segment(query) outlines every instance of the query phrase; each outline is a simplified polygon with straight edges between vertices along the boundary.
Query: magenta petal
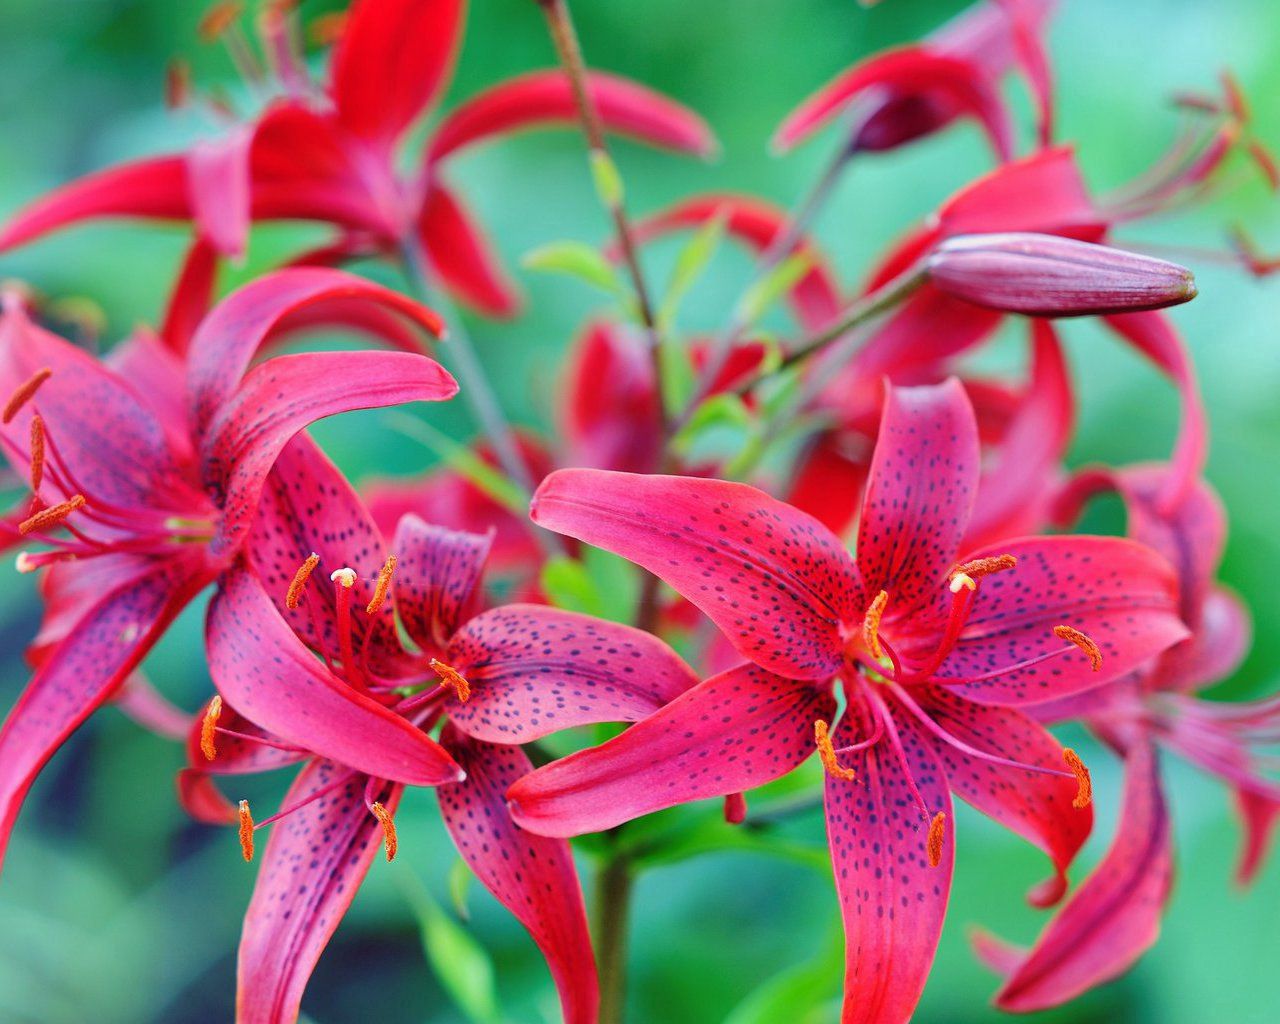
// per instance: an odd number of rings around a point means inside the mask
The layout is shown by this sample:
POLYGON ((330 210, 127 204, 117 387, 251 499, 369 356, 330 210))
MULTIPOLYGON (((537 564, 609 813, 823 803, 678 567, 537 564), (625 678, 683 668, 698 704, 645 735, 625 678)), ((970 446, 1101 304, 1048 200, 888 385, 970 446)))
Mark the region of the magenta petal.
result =
POLYGON ((1170 565, 1152 550, 1128 540, 1108 537, 1059 536, 1020 540, 964 555, 965 559, 1011 554, 1018 560, 1015 568, 983 577, 959 641, 935 678, 969 699, 988 704, 1029 704, 1069 696, 1121 677, 1189 635, 1177 614, 1177 579, 1170 565), (1100 671, 1093 671, 1089 657, 1057 637, 1051 630, 1062 624, 1088 635, 1103 654, 1100 671), (1065 653, 1030 667, 1016 667, 1029 660, 1053 652, 1065 653))
MULTIPOLYGON (((954 859, 954 818, 945 775, 929 746, 908 721, 899 726, 906 765, 885 740, 862 751, 842 755, 842 761, 858 775, 853 781, 826 776, 824 794, 828 838, 846 937, 846 966, 841 1024, 884 1024, 909 1021, 927 980, 946 913, 954 859), (908 772, 931 814, 946 814, 940 863, 931 867, 927 853, 928 820, 910 790, 908 772)), ((838 747, 859 739, 845 717, 833 736, 838 747)))
POLYGON ((631 819, 684 802, 727 795, 760 786, 788 772, 814 752, 814 721, 832 717, 836 705, 829 689, 779 677, 754 665, 743 665, 710 678, 600 747, 581 751, 546 766, 519 781, 507 792, 513 817, 523 827, 543 835, 568 836, 604 830, 631 819))
POLYGON ((203 824, 222 826, 238 822, 238 809, 217 787, 208 774, 197 769, 185 768, 178 771, 176 779, 176 786, 179 803, 183 809, 193 820, 203 824))
POLYGON ((478 534, 452 530, 428 524, 416 515, 406 515, 399 520, 392 546, 398 560, 393 586, 396 609, 405 629, 417 645, 425 650, 443 651, 477 597, 477 590, 493 540, 493 533, 478 534))
POLYGON ((188 177, 193 213, 198 233, 223 255, 234 257, 244 255, 250 223, 250 152, 255 133, 253 124, 237 125, 222 138, 196 143, 188 156, 188 177))
POLYGON ((445 660, 467 678, 473 690, 465 705, 450 699, 448 715, 458 727, 474 737, 492 742, 525 743, 568 727, 604 722, 632 722, 643 719, 697 684, 698 676, 665 643, 645 631, 580 614, 532 604, 509 604, 487 611, 467 622, 451 640, 445 660))
POLYGON ((351 274, 326 268, 287 268, 253 280, 222 300, 201 324, 192 341, 189 356, 189 387, 191 392, 193 429, 203 433, 220 407, 236 389, 255 355, 274 333, 309 313, 315 323, 317 310, 343 308, 352 298, 382 306, 438 336, 443 326, 436 314, 413 300, 351 274))
MULTIPOLYGON (((457 106, 441 121, 428 146, 427 160, 434 163, 463 148, 499 135, 537 127, 577 127, 577 107, 569 79, 560 69, 530 72, 501 82, 457 106)), ((714 152, 716 143, 707 124, 688 108, 640 84, 623 77, 596 71, 587 73, 587 89, 604 129, 666 148, 706 156, 714 152)))
POLYGON ((1280 820, 1280 799, 1238 787, 1235 791, 1235 804, 1242 823, 1243 838, 1240 858, 1236 873, 1237 885, 1246 886, 1253 882, 1265 861, 1274 836, 1275 826, 1280 820))
POLYGON ((0 251, 12 248, 79 221, 114 216, 183 220, 192 217, 185 160, 180 156, 161 156, 124 164, 88 175, 50 192, 18 212, 0 231, 0 251))
POLYGON ((508 318, 517 311, 519 300, 514 284, 510 281, 481 228, 455 195, 436 182, 429 190, 419 216, 418 236, 434 270, 448 290, 460 301, 487 315, 508 318))
POLYGON ((467 773, 466 782, 437 789, 443 819, 462 857, 486 888, 526 927, 546 959, 560 996, 565 1024, 596 1024, 599 1002, 598 982, 581 890, 569 843, 526 832, 512 821, 505 802, 506 789, 533 769, 520 747, 483 743, 446 726, 440 740, 467 773))
POLYGON ((377 408, 417 401, 443 401, 457 393, 457 383, 436 361, 403 352, 360 352, 320 352, 276 357, 252 369, 230 400, 221 409, 204 440, 202 454, 204 477, 225 510, 213 548, 226 551, 240 541, 252 521, 265 480, 281 450, 295 434, 318 419, 357 409, 377 408))
POLYGON ((257 578, 247 568, 229 570, 210 609, 207 628, 207 652, 211 674, 220 692, 240 713, 281 740, 379 778, 416 785, 436 785, 460 780, 461 772, 448 755, 422 731, 336 676, 305 647, 279 615, 257 578))
POLYGON ((876 328, 864 347, 851 360, 849 373, 859 379, 875 378, 881 374, 899 380, 903 374, 936 368, 941 361, 974 347, 992 335, 1002 322, 1002 315, 946 295, 927 283, 910 296, 876 328))
POLYGON ((218 728, 235 732, 235 736, 217 733, 213 737, 215 756, 213 760, 206 759, 202 746, 205 708, 189 720, 184 733, 187 762, 190 768, 207 775, 230 775, 253 774, 293 765, 310 757, 309 751, 290 747, 282 740, 243 716, 228 704, 224 703, 217 721, 218 728))
MULTIPOLYGON (((359 888, 384 839, 379 822, 364 804, 365 777, 351 773, 348 782, 291 812, 274 825, 259 865, 257 879, 244 923, 238 957, 237 1024, 288 1024, 297 1020, 305 986, 319 958, 359 888)), ((347 773, 345 768, 318 760, 303 768, 284 799, 283 807, 292 807, 347 773)), ((393 786, 381 803, 392 812, 399 802, 401 787, 393 786)))
POLYGON ((158 736, 169 739, 184 739, 188 732, 190 715, 175 705, 157 689, 141 671, 133 671, 121 684, 114 698, 114 706, 137 724, 158 736))
MULTIPOLYGON (((1067 869, 1090 833, 1093 820, 1092 806, 1073 807, 1077 786, 1075 779, 1031 772, 978 759, 931 735, 924 734, 945 770, 952 789, 965 801, 1044 851, 1052 859, 1055 876, 1032 901, 1040 905, 1053 904, 1065 890, 1067 869)), ((1015 709, 982 706, 962 699, 936 686, 920 696, 922 705, 941 728, 974 749, 1000 757, 1057 771, 1065 770, 1062 747, 1046 729, 1015 709)))
POLYGON ((188 249, 163 314, 159 333, 167 347, 177 355, 185 355, 199 324, 208 313, 213 301, 219 261, 217 250, 205 240, 197 238, 188 249))
POLYGON ((1056 1006, 1126 971, 1155 940, 1173 875, 1170 826, 1153 749, 1144 744, 1135 746, 1127 756, 1124 794, 1117 834, 1105 858, 1056 915, 994 999, 997 1006, 1008 1011, 1027 1012, 1056 1006))
POLYGON ((464 26, 466 3, 462 0, 364 0, 354 5, 333 54, 331 91, 341 124, 354 135, 389 147, 441 92, 450 77, 464 26))
POLYGON ((45 657, 0 729, 0 856, 31 784, 53 753, 116 690, 190 598, 209 581, 198 552, 184 557, 153 561, 107 590, 45 657))
POLYGON ((886 621, 905 615, 944 585, 969 519, 979 474, 979 445, 973 409, 961 385, 954 378, 938 386, 887 389, 883 413, 869 476, 857 538, 857 563, 868 595, 887 590, 886 621))
POLYGON ((555 472, 546 478, 533 498, 530 517, 541 525, 619 554, 655 573, 710 617, 743 656, 769 669, 797 677, 816 679, 831 675, 841 664, 843 645, 840 626, 860 618, 863 597, 855 566, 838 539, 817 520, 747 485, 717 480, 572 469, 555 472))
POLYGON ((1239 597, 1224 588, 1218 587, 1209 591, 1199 610, 1199 619, 1192 637, 1168 651, 1161 659, 1157 678, 1159 689, 1167 691, 1195 692, 1225 680, 1233 674, 1248 654, 1253 636, 1253 628, 1250 613, 1239 597))

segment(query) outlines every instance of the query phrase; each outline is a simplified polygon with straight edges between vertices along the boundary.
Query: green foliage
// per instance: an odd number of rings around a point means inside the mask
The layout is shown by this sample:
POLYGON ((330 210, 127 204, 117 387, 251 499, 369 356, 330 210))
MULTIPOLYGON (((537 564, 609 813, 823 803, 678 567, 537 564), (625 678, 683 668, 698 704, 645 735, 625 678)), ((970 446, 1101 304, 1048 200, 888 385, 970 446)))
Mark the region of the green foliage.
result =
POLYGON ((582 242, 566 240, 547 243, 527 253, 522 260, 523 265, 530 270, 564 274, 577 279, 613 295, 624 294, 624 288, 618 277, 615 269, 599 250, 582 242))

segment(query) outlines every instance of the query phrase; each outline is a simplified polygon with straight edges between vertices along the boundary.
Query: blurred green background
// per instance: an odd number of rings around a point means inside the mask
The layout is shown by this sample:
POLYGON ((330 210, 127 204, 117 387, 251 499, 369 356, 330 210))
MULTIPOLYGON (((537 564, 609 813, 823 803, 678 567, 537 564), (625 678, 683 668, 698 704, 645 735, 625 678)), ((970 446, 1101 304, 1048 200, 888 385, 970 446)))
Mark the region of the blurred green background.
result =
MULTIPOLYGON (((232 835, 186 823, 171 794, 180 752, 108 708, 60 752, 26 803, 0 885, 0 1022, 199 1022, 231 1019, 237 926, 253 880, 232 835)), ((828 135, 784 160, 767 155, 765 140, 794 102, 860 54, 925 32, 961 6, 951 0, 891 0, 868 12, 849 0, 651 0, 643 4, 575 3, 588 61, 638 78, 692 105, 710 120, 725 147, 720 161, 706 166, 619 144, 632 209, 641 212, 696 190, 741 188, 790 203, 812 179, 834 140, 828 135)), ((160 104, 165 63, 178 52, 192 59, 198 82, 235 84, 224 53, 194 42, 201 4, 134 0, 4 0, 0 37, 0 215, 67 178, 125 157, 176 146, 192 129, 160 104)), ((835 1021, 837 913, 828 878, 804 854, 782 861, 744 848, 654 869, 640 880, 634 920, 632 1020, 641 1024, 752 1020, 742 1004, 781 971, 820 994, 777 1021, 835 1021)), ((1166 99, 1175 87, 1212 89, 1218 69, 1231 66, 1254 101, 1261 136, 1280 143, 1280 7, 1271 0, 1067 0, 1049 35, 1058 70, 1062 138, 1078 140, 1089 181, 1105 189, 1140 171, 1171 141, 1177 121, 1166 99)), ((1247 896, 1229 884, 1238 833, 1219 786, 1169 762, 1178 840, 1179 881, 1159 946, 1131 974, 1046 1021, 1275 1021, 1280 866, 1273 864, 1247 896)), ((1181 256, 1199 275, 1201 298, 1175 313, 1195 349, 1214 426, 1211 476, 1231 510, 1233 534, 1223 575, 1252 605, 1260 634, 1253 655, 1223 695, 1254 696, 1277 682, 1280 555, 1274 524, 1280 464, 1280 364, 1274 339, 1280 290, 1206 258, 1181 256)), ((426 963, 410 893, 420 880, 446 906, 453 855, 427 794, 410 794, 400 819, 401 857, 391 868, 379 861, 316 973, 305 1006, 316 1022, 466 1020, 446 988, 483 989, 484 964, 461 938, 437 948, 437 971, 426 963)), ((995 984, 967 952, 965 927, 980 922, 1015 938, 1031 938, 1040 924, 1021 896, 1046 867, 1038 854, 988 822, 962 810, 956 882, 947 930, 917 1019, 947 1023, 998 1018, 985 1004, 995 984)), ((575 137, 560 133, 525 136, 483 149, 452 170, 514 268, 521 254, 550 239, 606 237, 575 137)), ((856 166, 817 231, 849 284, 887 241, 990 162, 975 129, 965 125, 944 136, 856 166)), ((50 296, 90 296, 106 310, 111 338, 156 315, 183 243, 181 230, 111 226, 81 229, 0 259, 0 277, 22 277, 50 296)), ((1134 461, 1167 453, 1176 416, 1172 390, 1135 357, 1085 325, 1065 325, 1084 406, 1075 460, 1134 461)), ((471 325, 502 398, 520 421, 549 423, 559 357, 593 300, 576 282, 518 273, 529 303, 514 323, 471 325)), ((476 2, 451 100, 553 59, 542 21, 530 0, 476 2)), ((490 952, 501 1005, 488 1019, 527 1022, 556 1020, 553 990, 530 940, 484 892, 473 886, 464 932, 490 952)), ((1238 221, 1280 248, 1276 202, 1252 183, 1212 209, 1133 227, 1121 240, 1220 247, 1223 222, 1238 221)), ((319 436, 353 475, 413 471, 426 456, 394 435, 381 415, 360 414, 324 425, 319 436)), ((147 664, 165 693, 192 709, 208 695, 196 609, 147 664)), ((26 678, 19 656, 38 619, 30 581, 5 568, 0 600, 4 647, 0 708, 10 705, 26 678)), ((721 323, 749 265, 727 253, 686 311, 690 329, 721 323)), ((1093 751, 1100 825, 1083 862, 1103 850, 1118 795, 1118 775, 1103 753, 1093 751)), ((269 228, 255 242, 254 271, 272 251, 316 232, 269 228)), ((787 828, 790 843, 821 851, 822 819, 809 813, 787 828)), ((433 416, 458 437, 470 430, 461 407, 433 416)), ((246 794, 265 807, 282 789, 255 781, 246 794)), ((673 250, 659 245, 651 256, 660 280, 673 250)))

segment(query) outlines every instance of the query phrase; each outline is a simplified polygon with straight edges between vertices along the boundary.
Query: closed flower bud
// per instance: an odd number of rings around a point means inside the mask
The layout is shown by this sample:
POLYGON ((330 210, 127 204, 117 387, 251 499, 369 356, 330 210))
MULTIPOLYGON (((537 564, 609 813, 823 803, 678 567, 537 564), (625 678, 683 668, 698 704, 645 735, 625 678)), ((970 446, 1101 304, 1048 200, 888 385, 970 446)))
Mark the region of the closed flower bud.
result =
POLYGON ((942 292, 982 307, 1028 315, 1064 317, 1155 309, 1187 302, 1197 294, 1192 272, 1176 264, 1122 250, 1053 235, 1029 233, 998 233, 955 236, 939 244, 926 260, 929 278, 942 292))

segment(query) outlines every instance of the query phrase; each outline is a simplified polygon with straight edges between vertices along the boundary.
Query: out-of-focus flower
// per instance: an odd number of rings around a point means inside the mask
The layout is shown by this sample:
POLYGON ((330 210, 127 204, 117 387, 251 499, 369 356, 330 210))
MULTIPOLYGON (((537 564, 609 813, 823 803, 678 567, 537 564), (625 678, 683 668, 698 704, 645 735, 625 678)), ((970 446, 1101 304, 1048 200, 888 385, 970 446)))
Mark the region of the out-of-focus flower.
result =
POLYGON ((1133 541, 1096 537, 1019 539, 958 557, 979 480, 979 447, 973 411, 959 385, 953 381, 932 387, 890 389, 859 526, 856 560, 820 523, 748 486, 713 480, 564 470, 543 481, 531 511, 536 522, 629 558, 662 578, 707 615, 748 663, 712 677, 612 741, 539 769, 510 789, 512 813, 521 826, 552 836, 595 831, 683 801, 735 793, 777 778, 812 754, 814 733, 825 768, 828 829, 848 940, 845 1020, 906 1019, 924 986, 945 912, 952 860, 950 788, 1049 853, 1056 872, 1035 898, 1050 903, 1065 889, 1065 870, 1089 829, 1087 771, 1025 712, 1040 701, 1077 694, 1124 675, 1187 635, 1176 614, 1176 580, 1160 556, 1133 541), (850 708, 834 730, 833 676, 838 679, 850 708), (913 913, 889 915, 904 899, 913 913))

